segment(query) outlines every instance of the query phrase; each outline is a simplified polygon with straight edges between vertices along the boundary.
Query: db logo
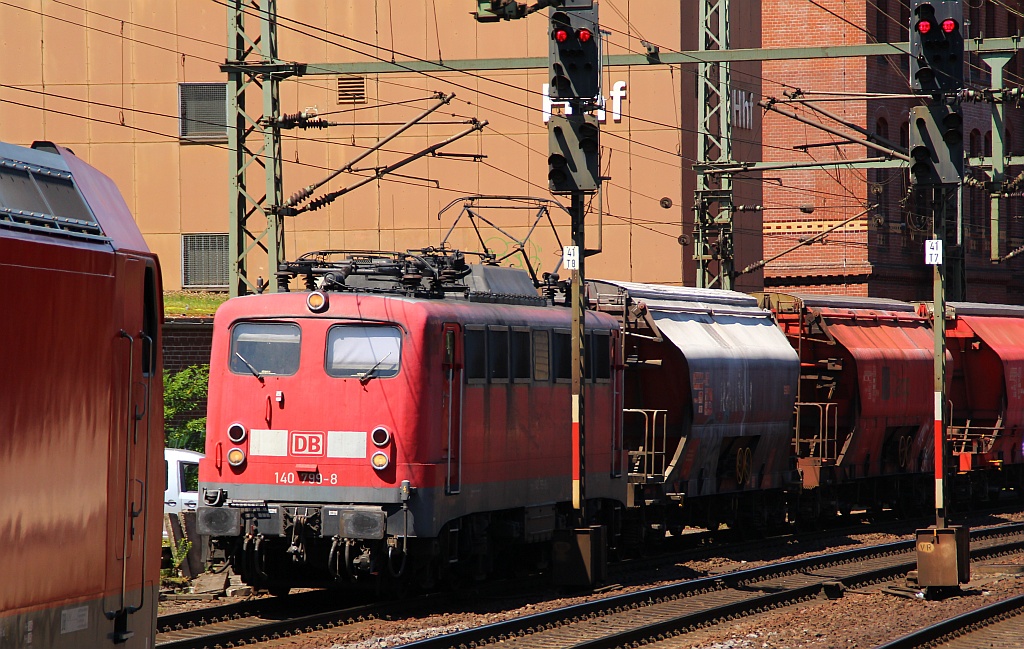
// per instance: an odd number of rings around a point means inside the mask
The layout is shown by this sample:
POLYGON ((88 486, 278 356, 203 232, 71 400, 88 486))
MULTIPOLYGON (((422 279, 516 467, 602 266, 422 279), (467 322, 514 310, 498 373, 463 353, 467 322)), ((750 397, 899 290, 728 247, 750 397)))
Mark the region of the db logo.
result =
POLYGON ((290 440, 290 455, 303 456, 324 456, 326 452, 324 441, 324 434, 321 432, 292 432, 290 440))

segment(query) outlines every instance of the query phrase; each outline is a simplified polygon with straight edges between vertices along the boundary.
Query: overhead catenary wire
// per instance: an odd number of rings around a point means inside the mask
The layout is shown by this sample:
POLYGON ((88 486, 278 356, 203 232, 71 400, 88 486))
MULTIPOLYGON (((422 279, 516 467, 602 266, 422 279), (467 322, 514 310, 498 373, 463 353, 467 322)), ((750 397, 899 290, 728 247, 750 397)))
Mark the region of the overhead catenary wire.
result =
MULTIPOLYGON (((805 189, 795 189, 795 188, 791 190, 800 191, 805 191, 805 189)), ((671 152, 662 152, 664 153, 668 153, 668 154, 672 155, 671 152)), ((667 125, 662 125, 667 127, 669 126, 667 125)), ((790 188, 785 188, 788 189, 792 189, 790 188)), ((292 161, 287 161, 290 162, 292 161)))

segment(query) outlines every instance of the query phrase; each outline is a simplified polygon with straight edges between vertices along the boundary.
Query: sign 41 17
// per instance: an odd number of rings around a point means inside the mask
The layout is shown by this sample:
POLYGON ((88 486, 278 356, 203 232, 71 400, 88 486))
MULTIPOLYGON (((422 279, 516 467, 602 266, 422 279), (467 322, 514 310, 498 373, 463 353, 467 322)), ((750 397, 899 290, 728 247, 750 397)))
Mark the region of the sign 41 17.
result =
POLYGON ((943 262, 943 243, 941 239, 931 239, 925 241, 925 263, 928 265, 941 265, 943 262))

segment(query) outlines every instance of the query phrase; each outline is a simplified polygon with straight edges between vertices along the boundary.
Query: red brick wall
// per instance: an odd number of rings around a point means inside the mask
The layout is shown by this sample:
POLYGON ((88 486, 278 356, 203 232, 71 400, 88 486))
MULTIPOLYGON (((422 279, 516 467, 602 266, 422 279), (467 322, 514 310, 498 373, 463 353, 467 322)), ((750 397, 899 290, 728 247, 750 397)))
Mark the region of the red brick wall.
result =
MULTIPOLYGON (((771 290, 794 288, 801 290, 910 299, 931 299, 931 275, 923 265, 923 240, 930 235, 931 221, 916 215, 908 199, 909 177, 900 171, 832 170, 766 172, 780 180, 764 183, 765 217, 764 256, 776 255, 806 237, 861 212, 866 201, 880 205, 856 225, 829 235, 824 243, 803 247, 767 265, 765 283, 771 290), (814 214, 802 214, 796 207, 813 202, 814 214), (790 223, 790 231, 780 231, 778 223, 790 223)), ((763 45, 767 48, 850 44, 908 40, 908 0, 818 0, 820 6, 797 0, 765 0, 763 7, 763 45)), ((906 55, 805 61, 764 62, 764 95, 784 99, 783 93, 800 90, 884 93, 908 93, 906 55)), ((1017 260, 994 267, 988 260, 988 198, 980 189, 964 189, 964 218, 967 224, 966 247, 968 300, 1022 303, 1021 282, 1024 277, 1024 262, 1017 260)), ((793 146, 836 142, 840 138, 770 112, 764 118, 763 150, 765 160, 808 161, 875 157, 882 154, 854 145, 813 147, 802 153, 793 146)), ((909 107, 916 101, 892 99, 868 101, 861 99, 816 104, 873 132, 887 130, 889 140, 905 146, 909 107)), ((1024 26, 1024 18, 1007 11, 1005 4, 1018 11, 1024 3, 1014 0, 999 4, 983 1, 968 35, 995 26, 995 36, 1005 36, 1024 26)), ((1001 253, 1024 244, 1024 201, 1018 198, 1002 200, 1001 253)), ((979 130, 980 153, 984 153, 985 133, 990 132, 990 112, 988 104, 965 105, 965 147, 972 129, 979 130)), ((1024 111, 1009 108, 1010 152, 1024 149, 1024 111)), ((787 104, 782 108, 834 127, 843 127, 799 105, 787 104)), ((966 79, 969 86, 986 87, 989 81, 985 71, 971 67, 966 79)), ((1007 67, 1006 86, 1019 86, 1021 64, 1015 58, 1007 67)), ((973 17, 965 4, 965 21, 973 17)))
POLYGON ((213 327, 213 322, 212 318, 168 318, 165 323, 163 337, 164 368, 172 372, 176 372, 193 365, 209 364, 213 327))

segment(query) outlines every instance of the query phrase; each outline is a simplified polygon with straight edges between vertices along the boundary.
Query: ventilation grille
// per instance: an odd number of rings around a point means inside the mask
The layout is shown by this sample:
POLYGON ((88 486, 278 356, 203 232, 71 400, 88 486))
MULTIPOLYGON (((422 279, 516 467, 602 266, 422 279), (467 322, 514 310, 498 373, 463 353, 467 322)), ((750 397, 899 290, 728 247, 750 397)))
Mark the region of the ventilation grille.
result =
POLYGON ((229 250, 227 234, 182 234, 182 284, 184 288, 227 288, 229 281, 229 250))
POLYGON ((365 83, 365 77, 358 75, 339 75, 337 78, 337 104, 365 104, 367 101, 365 83))
POLYGON ((223 140, 227 139, 227 87, 225 83, 179 83, 180 137, 184 139, 223 140))

